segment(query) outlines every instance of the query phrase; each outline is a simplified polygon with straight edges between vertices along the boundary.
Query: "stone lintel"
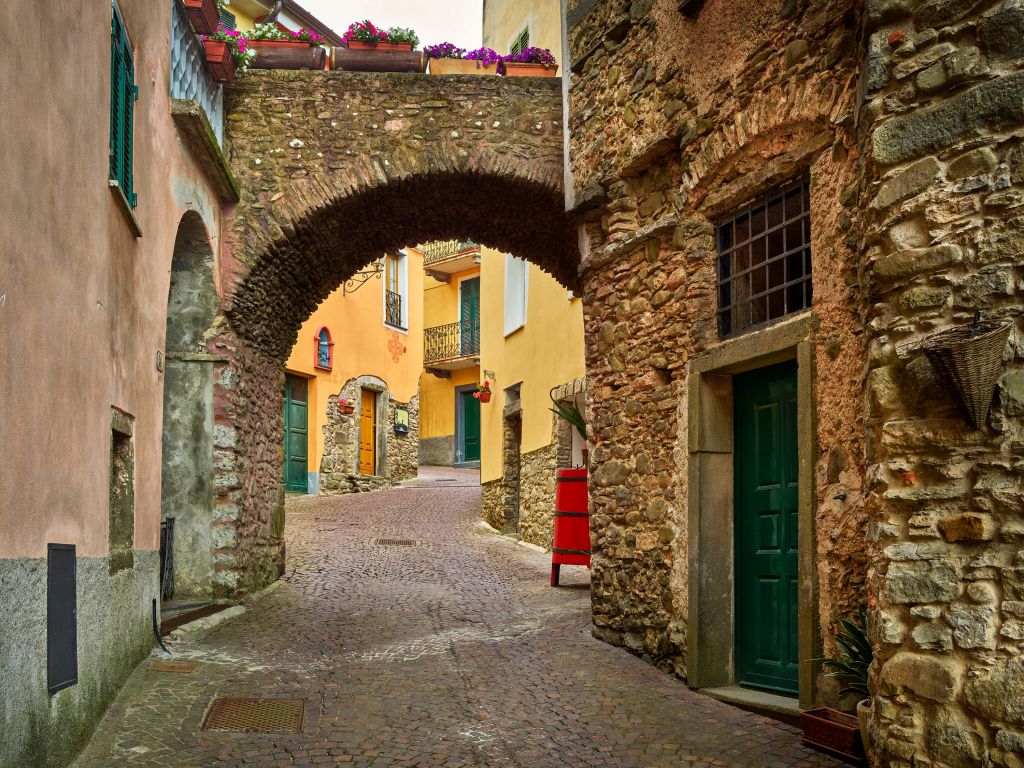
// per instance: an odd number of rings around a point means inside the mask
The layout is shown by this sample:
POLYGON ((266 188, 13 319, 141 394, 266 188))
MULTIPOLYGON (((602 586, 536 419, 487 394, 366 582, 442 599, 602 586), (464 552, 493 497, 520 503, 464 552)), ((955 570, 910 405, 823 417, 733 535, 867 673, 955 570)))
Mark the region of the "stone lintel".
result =
POLYGON ((185 143, 222 202, 238 202, 240 198, 238 186, 222 152, 211 124, 202 106, 196 100, 171 99, 171 111, 174 122, 185 143))

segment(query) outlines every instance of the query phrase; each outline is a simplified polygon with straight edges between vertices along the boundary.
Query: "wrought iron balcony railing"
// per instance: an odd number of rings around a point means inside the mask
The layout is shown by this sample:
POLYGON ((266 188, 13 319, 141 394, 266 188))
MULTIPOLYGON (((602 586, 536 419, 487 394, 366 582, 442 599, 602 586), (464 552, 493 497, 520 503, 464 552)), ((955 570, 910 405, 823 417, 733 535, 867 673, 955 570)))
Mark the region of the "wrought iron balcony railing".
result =
POLYGON ((472 323, 457 322, 425 329, 424 336, 424 360, 427 364, 456 358, 478 355, 480 350, 480 332, 479 321, 472 323))
POLYGON ((425 266, 442 261, 446 260, 462 253, 475 250, 479 250, 479 245, 471 241, 447 240, 449 241, 437 241, 424 245, 422 249, 423 257, 423 262, 425 266))
POLYGON ((386 292, 386 324, 400 328, 404 328, 402 321, 402 298, 401 294, 388 290, 386 292))

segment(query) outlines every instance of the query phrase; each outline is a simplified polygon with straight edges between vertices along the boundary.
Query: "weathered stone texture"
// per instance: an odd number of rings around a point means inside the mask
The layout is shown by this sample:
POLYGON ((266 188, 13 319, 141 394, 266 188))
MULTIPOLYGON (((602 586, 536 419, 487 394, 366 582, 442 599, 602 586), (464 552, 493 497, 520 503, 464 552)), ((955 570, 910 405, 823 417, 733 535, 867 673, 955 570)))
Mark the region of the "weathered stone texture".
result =
POLYGON ((870 204, 863 231, 864 281, 872 299, 864 307, 872 382, 881 374, 898 384, 892 395, 869 400, 867 456, 870 479, 872 632, 877 658, 874 741, 879 765, 903 765, 911 758, 922 765, 977 766, 986 754, 992 766, 1017 765, 1014 734, 999 728, 1024 723, 1013 702, 1019 701, 1022 629, 1014 600, 1021 583, 1019 513, 1024 507, 1024 429, 1011 384, 1022 374, 1020 341, 1011 342, 1003 354, 1007 366, 987 423, 977 430, 968 425, 954 395, 916 347, 932 331, 969 324, 975 311, 1022 328, 1024 297, 1021 268, 1024 245, 1017 222, 1024 199, 1020 166, 1024 112, 1020 34, 1024 8, 1019 1, 898 3, 879 0, 869 5, 869 30, 877 77, 869 84, 860 117, 866 147, 861 201, 870 204))

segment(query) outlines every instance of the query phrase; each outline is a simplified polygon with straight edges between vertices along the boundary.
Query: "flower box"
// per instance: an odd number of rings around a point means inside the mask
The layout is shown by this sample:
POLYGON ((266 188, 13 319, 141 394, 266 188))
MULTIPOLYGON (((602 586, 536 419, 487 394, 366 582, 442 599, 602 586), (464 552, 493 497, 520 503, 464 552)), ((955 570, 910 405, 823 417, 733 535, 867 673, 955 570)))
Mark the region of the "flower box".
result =
POLYGON ((197 34, 210 34, 216 31, 219 21, 219 14, 216 0, 183 0, 186 11, 192 26, 197 34))
POLYGON ((388 42, 384 41, 372 42, 353 39, 348 42, 347 47, 351 50, 366 50, 389 51, 411 51, 413 48, 413 43, 409 42, 388 42))
POLYGON ((437 75, 459 74, 470 75, 498 75, 497 68, 495 63, 486 64, 478 61, 472 60, 448 58, 438 58, 429 60, 429 68, 430 74, 437 75))
POLYGON ((232 83, 235 79, 237 65, 228 43, 215 40, 206 40, 203 44, 207 65, 214 80, 220 83, 232 83))
POLYGON ((826 707, 800 712, 800 719, 804 734, 803 741, 812 746, 845 757, 856 765, 866 765, 866 761, 858 718, 826 707))
POLYGON ((261 48, 302 48, 311 47, 313 44, 302 40, 249 40, 249 46, 257 50, 261 48))
POLYGON ((557 73, 558 68, 557 64, 552 65, 533 63, 525 63, 506 61, 504 64, 505 75, 509 77, 555 77, 557 73))

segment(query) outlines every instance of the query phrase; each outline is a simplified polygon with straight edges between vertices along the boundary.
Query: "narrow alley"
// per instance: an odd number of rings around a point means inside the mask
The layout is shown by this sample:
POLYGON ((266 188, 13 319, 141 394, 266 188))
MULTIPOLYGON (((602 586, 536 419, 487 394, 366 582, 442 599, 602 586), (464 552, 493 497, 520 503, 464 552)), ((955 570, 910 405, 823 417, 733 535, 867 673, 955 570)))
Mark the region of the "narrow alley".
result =
POLYGON ((798 730, 693 693, 683 683, 627 653, 592 638, 587 573, 583 569, 563 568, 563 588, 548 587, 549 557, 477 527, 480 493, 475 470, 422 470, 420 479, 402 488, 336 497, 300 497, 289 500, 286 575, 277 585, 249 602, 246 613, 172 645, 173 661, 198 663, 192 672, 155 671, 150 665, 167 657, 158 649, 134 672, 76 764, 84 768, 120 766, 234 766, 238 765, 469 766, 831 766, 840 764, 800 746, 798 730), (304 711, 298 733, 267 733, 202 730, 207 711, 217 697, 302 699, 304 711))

